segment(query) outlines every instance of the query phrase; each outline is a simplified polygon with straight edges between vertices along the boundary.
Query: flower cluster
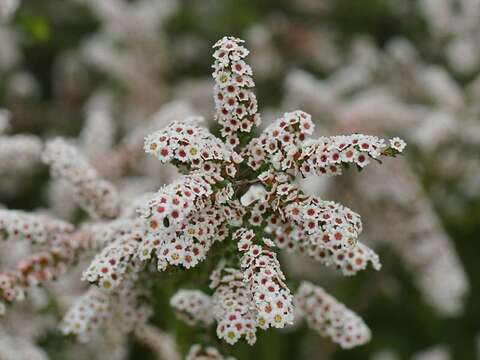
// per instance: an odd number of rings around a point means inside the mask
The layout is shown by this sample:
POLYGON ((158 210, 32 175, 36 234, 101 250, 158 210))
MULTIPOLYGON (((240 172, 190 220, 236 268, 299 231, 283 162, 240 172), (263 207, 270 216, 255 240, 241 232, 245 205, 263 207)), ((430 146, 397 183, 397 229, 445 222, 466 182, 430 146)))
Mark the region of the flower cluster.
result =
POLYGON ((380 270, 381 266, 378 255, 366 245, 360 242, 356 242, 354 246, 346 247, 330 247, 325 245, 321 237, 317 236, 313 237, 306 237, 302 228, 298 227, 293 227, 272 216, 270 219, 269 228, 277 246, 290 252, 308 255, 326 266, 334 266, 340 270, 344 275, 355 275, 358 271, 366 269, 370 262, 375 270, 380 270))
POLYGON ((242 228, 234 232, 234 240, 237 241, 239 248, 244 254, 241 259, 241 266, 244 271, 244 280, 247 284, 252 298, 252 304, 256 313, 256 321, 259 327, 264 330, 270 327, 283 328, 285 325, 293 323, 293 315, 292 296, 284 281, 285 277, 281 269, 275 252, 268 250, 269 246, 273 245, 269 239, 263 239, 263 246, 258 245, 254 245, 255 235, 253 231, 242 228))
POLYGON ((323 246, 328 249, 339 249, 350 248, 355 245, 358 237, 362 230, 362 226, 359 215, 347 208, 341 205, 331 201, 325 201, 313 196, 304 196, 301 194, 296 195, 292 194, 292 189, 289 189, 286 194, 282 193, 282 189, 286 186, 281 186, 276 190, 282 197, 289 197, 294 199, 282 209, 284 216, 292 226, 303 230, 303 236, 311 239, 311 243, 323 246))
POLYGON ((63 179, 69 183, 73 190, 78 203, 92 218, 112 218, 118 215, 120 208, 119 197, 116 188, 110 183, 100 178, 95 169, 91 166, 80 152, 73 146, 61 139, 56 139, 48 142, 42 156, 43 161, 50 166, 50 170, 53 177, 63 179))
POLYGON ((357 271, 365 269, 370 262, 375 269, 379 270, 381 265, 375 252, 356 240, 363 229, 359 215, 347 208, 334 202, 322 200, 317 197, 303 194, 301 190, 288 182, 288 177, 271 171, 260 173, 259 178, 266 188, 261 195, 267 201, 261 200, 254 206, 250 220, 250 224, 255 225, 261 224, 254 219, 261 219, 267 211, 268 201, 275 208, 277 212, 267 214, 266 231, 272 236, 279 248, 284 248, 291 252, 306 253, 327 266, 335 265, 346 275, 354 275, 357 271))
POLYGON ((106 290, 111 290, 117 287, 122 281, 126 274, 139 271, 142 265, 137 256, 136 256, 139 244, 144 234, 143 221, 124 221, 126 226, 118 232, 113 242, 105 241, 101 242, 107 244, 95 258, 83 274, 82 279, 97 285, 106 290))
MULTIPOLYGON (((454 248, 459 232, 446 232, 442 223, 461 230, 461 238, 472 236, 472 213, 480 193, 480 121, 480 0, 418 0, 386 9, 401 23, 380 47, 372 37, 354 33, 340 45, 337 27, 299 23, 298 13, 315 19, 329 17, 332 2, 305 0, 280 2, 296 14, 279 18, 269 16, 244 29, 250 46, 235 38, 224 38, 215 44, 213 78, 180 76, 168 70, 197 68, 204 60, 205 38, 191 30, 204 28, 207 22, 189 17, 186 30, 165 32, 165 21, 173 11, 203 13, 220 9, 215 2, 184 2, 176 0, 79 0, 62 4, 62 15, 88 8, 88 16, 76 16, 74 22, 95 21, 96 27, 76 49, 54 46, 54 64, 30 64, 36 58, 25 40, 44 35, 24 28, 33 3, 16 0, 0 0, 0 97, 12 112, 0 108, 0 208, 38 208, 30 214, 0 209, 0 313, 7 311, 0 324, 0 360, 47 359, 40 347, 49 347, 55 319, 82 295, 87 281, 108 306, 105 317, 93 315, 86 327, 79 312, 80 331, 67 333, 89 338, 88 344, 62 346, 63 358, 117 360, 128 358, 133 340, 149 347, 159 359, 179 360, 193 343, 188 359, 224 359, 226 355, 245 351, 228 348, 272 336, 258 328, 276 326, 277 302, 291 304, 300 322, 303 304, 310 312, 310 319, 343 346, 347 346, 337 328, 343 317, 331 315, 322 305, 328 296, 306 291, 299 302, 284 301, 296 292, 303 273, 320 282, 326 265, 339 271, 332 280, 381 267, 377 249, 391 251, 404 264, 420 297, 413 297, 445 317, 458 316, 464 311, 471 285, 459 255, 466 247, 454 248), (79 138, 66 140, 78 148, 76 153, 62 150, 80 181, 53 172, 48 181, 40 165, 44 144, 52 134, 74 134, 82 121, 64 121, 63 117, 78 114, 87 94, 91 94, 79 138), (120 290, 129 282, 131 288, 151 285, 152 297, 141 299, 155 303, 156 317, 124 334, 116 322, 120 290), (422 23, 422 35, 402 39, 401 28, 410 21, 404 15, 412 10, 422 23), (268 96, 276 105, 260 112, 253 83, 261 79, 263 89, 277 89, 268 96), (399 138, 385 139, 356 133, 367 132, 379 136, 404 136, 416 148, 407 161, 386 159, 405 151, 405 142, 399 138), (161 297, 179 290, 171 300, 171 312, 197 329, 177 329, 161 297), (154 325, 176 332, 182 353, 165 351, 175 340, 154 325), (111 183, 117 207, 96 183, 102 178, 111 183), (219 263, 225 264, 212 274, 212 289, 206 290, 205 278, 219 263), (139 218, 133 198, 142 193, 139 218), (52 81, 37 74, 47 65, 52 81), (299 63, 313 73, 287 67, 299 63), (59 282, 36 286, 62 275, 59 282), (29 129, 39 136, 16 134, 29 129), (80 152, 92 164, 84 167, 80 152), (52 213, 73 225, 54 219, 52 213), (207 99, 214 84, 213 99, 207 99)), ((302 338, 308 349, 292 356, 311 357, 323 347, 302 338)), ((448 352, 433 350, 411 355, 416 358, 448 358, 448 352)), ((404 288, 380 286, 381 296, 394 297, 404 288)), ((71 21, 48 21, 52 34, 62 30, 71 21)), ((358 310, 371 301, 361 297, 348 303, 358 310)), ((401 354, 385 351, 374 358, 399 358, 401 354)), ((272 7, 261 5, 261 12, 267 16, 272 7)), ((257 2, 250 2, 251 11, 259 10, 257 2)), ((291 310, 279 315, 288 318, 291 310)))
POLYGON ((166 231, 173 229, 177 226, 182 223, 186 216, 199 206, 199 203, 213 194, 212 185, 216 183, 216 179, 211 175, 200 172, 196 172, 187 175, 158 191, 156 195, 149 202, 143 211, 143 215, 148 221, 148 226, 151 232, 166 231))
POLYGON ((211 297, 200 291, 196 290, 179 290, 170 300, 170 306, 174 308, 179 317, 191 326, 198 325, 208 326, 214 322, 212 311, 211 297))
POLYGON ((38 252, 19 262, 17 266, 18 274, 18 281, 26 288, 34 286, 47 281, 53 280, 66 271, 71 263, 72 257, 62 249, 53 249, 51 250, 38 252))
MULTIPOLYGON (((379 160, 379 156, 396 156, 404 149, 404 143, 398 138, 392 139, 390 148, 383 140, 374 136, 358 135, 324 137, 314 140, 306 139, 315 130, 310 115, 300 111, 288 113, 276 121, 257 138, 253 138, 252 130, 260 123, 256 100, 252 90, 251 68, 243 61, 248 52, 239 39, 227 37, 215 44, 214 65, 216 117, 221 126, 222 141, 200 126, 195 119, 189 118, 183 122, 175 121, 164 129, 147 136, 145 140, 145 151, 163 162, 171 162, 185 174, 173 183, 162 188, 143 208, 146 234, 138 249, 139 257, 144 260, 155 258, 158 270, 164 270, 169 266, 181 265, 188 269, 202 261, 214 242, 225 240, 236 245, 237 254, 228 243, 223 246, 229 254, 211 275, 213 292, 211 300, 203 294, 183 290, 172 299, 172 305, 188 322, 209 325, 211 313, 217 323, 217 336, 232 345, 243 338, 250 344, 256 343, 256 329, 281 328, 293 322, 293 299, 273 248, 276 242, 279 246, 308 253, 327 265, 335 264, 346 274, 353 274, 372 263, 377 270, 380 266, 378 255, 357 240, 363 226, 358 215, 344 206, 305 194, 293 184, 296 175, 321 174, 339 174, 352 163, 362 169, 372 159, 379 160)), ((362 344, 363 339, 351 340, 352 346, 362 344)))
POLYGON ((257 112, 258 108, 257 100, 254 93, 250 88, 254 87, 254 82, 252 78, 252 68, 243 60, 250 53, 242 44, 244 40, 228 37, 224 37, 214 45, 215 51, 213 55, 215 62, 213 66, 214 70, 212 75, 215 80, 214 93, 214 97, 216 109, 215 119, 222 126, 221 135, 226 138, 225 143, 234 148, 240 144, 240 137, 241 133, 250 133, 253 127, 260 125, 260 116, 257 112))
POLYGON ((157 261, 157 266, 159 270, 163 270, 169 265, 181 265, 187 269, 197 265, 200 262, 204 260, 208 251, 214 242, 223 241, 228 234, 227 227, 227 220, 232 221, 227 217, 233 214, 230 207, 219 205, 208 205, 198 212, 194 212, 189 216, 176 228, 173 226, 168 226, 171 228, 148 234, 139 251, 141 259, 149 259, 154 251, 157 261))
POLYGON ((62 331, 66 334, 77 334, 80 340, 87 341, 92 335, 104 322, 108 320, 109 312, 109 298, 107 294, 92 286, 89 291, 82 295, 70 309, 63 320, 62 331))
POLYGON ((211 275, 211 282, 210 287, 215 290, 212 299, 213 313, 217 323, 216 333, 219 338, 224 340, 231 345, 235 344, 240 338, 244 337, 249 345, 253 345, 256 341, 256 329, 257 325, 254 312, 251 305, 251 293, 247 290, 247 285, 244 281, 244 275, 240 270, 232 268, 227 268, 220 266, 211 275))
POLYGON ((123 281, 121 285, 111 292, 106 292, 102 289, 96 287, 92 287, 80 298, 75 303, 68 311, 63 320, 61 328, 64 334, 73 334, 77 336, 79 340, 86 342, 90 340, 101 328, 109 325, 114 327, 125 333, 127 333, 146 323, 147 319, 152 315, 152 309, 143 301, 147 294, 144 288, 138 285, 134 276, 123 281))
POLYGON ((264 131, 259 137, 250 141, 246 150, 246 156, 248 160, 248 164, 252 169, 256 170, 265 162, 271 163, 276 170, 281 170, 285 171, 296 167, 296 162, 301 154, 301 146, 305 141, 307 135, 313 134, 314 126, 310 115, 301 111, 295 111, 293 112, 284 114, 282 117, 276 120, 268 127, 264 131))
POLYGON ((0 209, 0 239, 7 241, 19 241, 24 240, 33 243, 51 245, 55 240, 57 235, 63 233, 70 232, 73 230, 73 226, 66 222, 52 218, 48 216, 39 214, 33 214, 21 211, 9 210, 0 209))
POLYGON ((186 268, 190 268, 205 259, 206 253, 214 242, 221 241, 228 235, 226 227, 229 224, 234 225, 241 221, 242 209, 238 202, 232 201, 233 189, 230 184, 223 185, 219 184, 224 178, 211 166, 212 172, 197 170, 183 177, 160 190, 149 202, 143 210, 143 216, 146 220, 148 233, 140 248, 140 259, 149 259, 155 251, 159 270, 163 270, 169 265, 182 265, 186 268))
MULTIPOLYGON (((214 172, 205 168, 206 162, 223 161, 227 162, 233 160, 232 157, 238 155, 230 150, 222 141, 214 136, 205 128, 195 125, 199 118, 188 118, 181 122, 174 122, 170 124, 164 129, 160 130, 149 135, 145 138, 145 151, 155 156, 162 162, 173 162, 177 161, 190 167, 196 169, 203 169, 209 172, 214 172)), ((213 167, 213 164, 207 164, 213 167)))
POLYGON ((404 151, 405 143, 401 139, 395 138, 390 141, 391 147, 387 147, 384 140, 374 136, 358 134, 327 137, 321 137, 315 140, 307 139, 307 135, 311 135, 314 130, 314 125, 309 114, 302 111, 295 111, 285 114, 266 129, 260 137, 251 141, 247 149, 248 163, 251 168, 256 170, 265 162, 271 163, 276 170, 287 171, 295 175, 299 173, 304 177, 311 174, 324 175, 340 175, 343 168, 347 168, 352 165, 362 168, 369 164, 372 159, 377 160, 381 155, 394 156, 404 151))
POLYGON ((325 292, 322 288, 307 282, 303 282, 300 286, 295 296, 296 303, 302 315, 306 320, 309 326, 323 336, 329 337, 334 342, 340 345, 342 348, 347 349, 363 344, 369 341, 371 336, 370 330, 365 324, 362 319, 330 295, 325 292))

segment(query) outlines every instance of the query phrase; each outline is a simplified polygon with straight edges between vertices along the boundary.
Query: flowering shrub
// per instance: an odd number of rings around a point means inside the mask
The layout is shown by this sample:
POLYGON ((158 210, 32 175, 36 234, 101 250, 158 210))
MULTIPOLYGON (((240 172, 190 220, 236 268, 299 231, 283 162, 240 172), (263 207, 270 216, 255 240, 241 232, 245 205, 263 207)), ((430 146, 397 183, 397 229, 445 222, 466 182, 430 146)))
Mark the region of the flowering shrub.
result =
MULTIPOLYGON (((225 37, 214 45, 214 79, 215 119, 220 126, 218 137, 201 125, 201 117, 190 116, 182 121, 174 121, 164 128, 146 136, 144 146, 146 152, 162 162, 174 164, 183 175, 154 194, 142 194, 133 200, 121 193, 113 183, 105 180, 75 145, 61 139, 50 140, 43 149, 42 159, 50 168, 52 177, 63 181, 73 194, 73 198, 91 220, 77 226, 39 214, 27 214, 5 210, 0 222, 3 237, 7 240, 24 239, 41 248, 41 252, 20 263, 15 270, 0 273, 0 298, 7 303, 22 299, 29 287, 61 275, 76 263, 94 258, 81 277, 92 285, 72 306, 63 320, 62 332, 78 336, 80 341, 91 342, 101 330, 116 334, 116 343, 123 345, 129 332, 147 344, 155 344, 155 338, 171 350, 171 340, 146 323, 153 314, 149 285, 156 272, 192 269, 209 258, 209 252, 215 247, 215 265, 210 274, 210 295, 194 289, 181 289, 169 300, 178 317, 190 325, 208 327, 215 323, 218 338, 233 346, 243 338, 250 345, 255 344, 257 329, 282 328, 293 323, 296 307, 311 328, 345 348, 361 345, 370 339, 370 331, 359 317, 321 289, 307 283, 302 284, 294 297, 279 261, 276 248, 307 254, 325 265, 333 265, 346 275, 352 275, 372 264, 375 269, 380 270, 380 261, 374 251, 358 241, 362 228, 360 216, 343 205, 304 193, 294 180, 311 175, 336 176, 352 166, 361 170, 374 160, 380 163, 382 157, 394 157, 404 150, 404 141, 395 137, 387 143, 379 137, 359 134, 313 138, 314 124, 309 114, 299 110, 286 113, 259 134, 261 119, 253 86, 252 70, 245 60, 249 52, 239 38, 225 37)), ((193 345, 186 359, 224 358, 215 348, 193 345)))
MULTIPOLYGON (((160 272, 171 266, 182 266, 189 269, 205 259, 214 242, 235 243, 239 250, 222 259, 222 264, 212 273, 210 286, 214 291, 211 300, 204 294, 182 290, 173 297, 172 304, 183 315, 188 312, 188 323, 211 323, 211 315, 217 322, 217 336, 233 345, 243 336, 250 345, 256 342, 256 329, 281 328, 293 322, 293 297, 287 285, 274 249, 276 244, 290 249, 297 248, 308 253, 326 264, 334 264, 346 274, 352 274, 366 267, 371 261, 376 269, 380 268, 378 257, 371 249, 356 241, 362 229, 359 216, 347 208, 335 203, 304 194, 293 182, 296 176, 306 176, 312 173, 324 175, 338 175, 348 166, 364 167, 372 160, 378 160, 382 156, 394 156, 403 151, 405 144, 400 138, 391 139, 389 146, 377 137, 358 134, 315 139, 307 139, 313 133, 314 125, 309 115, 301 111, 287 113, 271 125, 258 137, 254 137, 255 131, 260 124, 257 101, 251 89, 254 85, 251 68, 244 61, 248 53, 241 40, 227 37, 215 44, 214 91, 216 108, 215 117, 221 126, 219 139, 198 125, 197 119, 191 118, 184 122, 174 122, 166 128, 146 137, 145 150, 163 162, 171 162, 184 172, 182 178, 160 190, 142 210, 146 223, 146 239, 141 243, 140 258, 155 259, 160 272), (205 308, 210 303, 214 314, 208 315, 205 308), (252 188, 258 196, 248 196, 252 188)), ((365 325, 359 326, 363 332, 354 340, 339 341, 342 346, 349 347, 362 343, 369 338, 365 325)), ((336 314, 348 311, 341 306, 337 306, 336 314)), ((336 315, 348 318, 352 317, 349 312, 336 315)))

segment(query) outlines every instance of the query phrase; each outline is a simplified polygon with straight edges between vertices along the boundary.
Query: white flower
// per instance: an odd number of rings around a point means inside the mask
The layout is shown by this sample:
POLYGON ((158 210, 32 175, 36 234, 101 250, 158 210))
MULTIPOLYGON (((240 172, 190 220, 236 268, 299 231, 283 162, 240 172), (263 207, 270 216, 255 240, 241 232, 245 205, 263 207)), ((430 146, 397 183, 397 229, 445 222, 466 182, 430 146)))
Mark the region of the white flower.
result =
POLYGON ((401 153, 404 149, 406 146, 406 142, 398 137, 394 137, 393 139, 390 139, 390 143, 391 147, 401 153))

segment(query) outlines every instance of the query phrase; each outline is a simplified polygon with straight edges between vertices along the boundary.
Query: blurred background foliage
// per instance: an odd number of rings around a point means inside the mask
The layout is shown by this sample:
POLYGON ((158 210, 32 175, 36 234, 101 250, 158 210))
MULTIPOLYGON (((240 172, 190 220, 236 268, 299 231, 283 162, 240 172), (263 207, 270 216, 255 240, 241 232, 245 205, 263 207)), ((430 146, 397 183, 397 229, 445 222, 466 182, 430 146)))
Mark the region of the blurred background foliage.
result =
MULTIPOLYGON (((331 293, 361 315, 373 330, 373 338, 369 345, 343 352, 305 327, 296 332, 262 331, 255 347, 241 345, 227 351, 241 359, 295 359, 306 353, 309 359, 368 359, 381 350, 393 350, 404 360, 421 350, 437 344, 449 345, 452 359, 474 359, 477 353, 476 337, 480 330, 480 262, 478 258, 480 251, 480 196, 464 197, 457 184, 436 173, 435 162, 443 160, 426 157, 412 151, 407 155, 442 220, 444 227, 452 239, 467 273, 471 286, 464 313, 457 317, 443 317, 425 303, 412 281, 412 269, 406 268, 398 256, 386 248, 380 251, 384 267, 381 272, 366 271, 355 277, 342 278, 329 287, 331 293), (456 197, 458 210, 452 214, 447 203, 433 191, 440 184, 456 197)), ((169 66, 165 74, 158 74, 167 83, 167 89, 182 80, 203 77, 210 72, 210 45, 225 34, 241 37, 254 25, 265 22, 289 22, 288 33, 277 32, 273 39, 283 64, 282 70, 269 78, 257 78, 257 95, 262 106, 272 108, 280 106, 284 90, 285 71, 292 68, 304 69, 320 78, 329 76, 328 69, 317 67, 302 50, 302 44, 309 35, 308 28, 318 26, 335 29, 337 46, 346 48, 353 37, 363 34, 369 35, 381 49, 392 38, 403 37, 415 43, 425 62, 449 67, 429 41, 427 27, 414 1, 363 0, 338 0, 328 7, 322 7, 322 1, 311 1, 311 6, 302 7, 290 0, 222 0, 178 0, 178 6, 159 32, 159 37, 166 37, 165 51, 169 53, 188 37, 200 39, 195 56, 180 62, 168 56, 169 66)), ((68 84, 69 79, 59 78, 55 72, 59 59, 66 53, 73 52, 101 26, 100 20, 81 2, 61 0, 25 0, 12 21, 18 31, 23 68, 33 76, 38 87, 30 97, 21 99, 11 95, 7 87, 10 72, 0 74, 0 101, 4 107, 12 109, 14 132, 31 132, 42 135, 60 134, 75 137, 83 126, 83 106, 94 88, 109 87, 119 94, 125 91, 122 84, 91 67, 73 84, 68 84)), ((156 288, 156 314, 153 322, 175 333, 181 345, 190 344, 195 332, 177 320, 168 305, 168 300, 178 284, 193 280, 178 274, 160 274, 156 288)), ((22 195, 13 199, 2 199, 3 203, 13 208, 31 209, 45 202, 41 188, 47 177, 47 173, 40 173, 22 195)), ((59 333, 46 334, 41 342, 53 359, 69 359, 68 342, 59 333)), ((131 359, 149 359, 152 354, 139 344, 132 344, 131 359)), ((455 76, 460 83, 468 81, 476 74, 455 76)))

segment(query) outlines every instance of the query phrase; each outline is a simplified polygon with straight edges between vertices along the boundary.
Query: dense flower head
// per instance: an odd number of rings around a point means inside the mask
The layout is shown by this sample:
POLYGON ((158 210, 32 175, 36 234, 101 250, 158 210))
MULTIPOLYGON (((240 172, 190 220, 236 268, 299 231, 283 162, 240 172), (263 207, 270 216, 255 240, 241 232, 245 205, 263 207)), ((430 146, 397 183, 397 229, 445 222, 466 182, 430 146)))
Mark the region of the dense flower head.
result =
POLYGON ((304 236, 311 239, 312 243, 322 244, 325 248, 332 249, 350 248, 356 244, 356 240, 362 229, 362 226, 359 215, 347 208, 341 205, 331 201, 325 201, 313 196, 300 196, 287 204, 282 211, 289 224, 303 230, 304 236))
POLYGON ((293 161, 297 159, 300 154, 300 148, 305 140, 307 135, 311 135, 314 129, 314 125, 309 114, 301 111, 294 111, 296 112, 286 113, 267 128, 259 137, 252 140, 248 145, 246 152, 249 166, 254 170, 258 169, 263 162, 270 162, 278 170, 287 170, 292 167, 293 161))
POLYGON ((321 137, 315 140, 306 137, 313 133, 314 125, 309 114, 298 110, 283 115, 265 130, 260 137, 254 139, 250 142, 246 151, 249 166, 256 171, 264 162, 271 163, 276 170, 286 171, 295 175, 299 173, 304 177, 310 174, 325 175, 340 175, 343 168, 353 165, 362 168, 369 164, 372 159, 377 159, 382 155, 390 155, 394 156, 404 151, 405 143, 401 139, 395 138, 390 141, 391 147, 387 146, 383 139, 373 136, 359 134, 325 137, 321 137))
POLYGON ((255 313, 252 308, 251 295, 244 280, 243 274, 239 269, 219 267, 212 275, 211 287, 215 290, 212 297, 213 313, 217 323, 217 336, 231 345, 235 344, 240 338, 244 338, 252 346, 256 341, 256 329, 257 325, 255 317, 255 313))
POLYGON ((321 246, 313 246, 308 250, 308 254, 326 266, 334 266, 338 269, 345 275, 355 275, 358 271, 366 269, 369 264, 377 271, 381 269, 381 263, 378 255, 369 247, 362 243, 358 242, 354 247, 348 249, 330 250, 326 249, 321 246))
MULTIPOLYGON (((268 220, 268 226, 267 230, 273 238, 277 246, 290 252, 308 255, 326 266, 332 265, 341 270, 344 275, 355 275, 358 271, 366 269, 370 262, 375 270, 380 270, 381 266, 378 255, 371 249, 364 244, 357 241, 357 234, 359 234, 361 229, 357 227, 357 231, 347 230, 351 227, 356 227, 350 221, 344 223, 348 225, 340 228, 341 218, 332 217, 333 226, 326 227, 326 231, 322 231, 320 227, 316 227, 315 221, 311 220, 305 223, 296 224, 293 222, 284 221, 278 216, 272 215, 268 220), (313 223, 314 231, 309 230, 309 224, 313 223), (341 241, 343 237, 346 241, 344 244, 341 241)), ((359 219, 358 215, 347 209, 347 214, 354 214, 343 219, 359 219)), ((326 202, 333 206, 342 208, 341 205, 331 202, 326 202)))
POLYGON ((137 272, 143 265, 136 256, 139 244, 144 234, 144 229, 142 221, 129 221, 128 230, 120 231, 113 242, 109 243, 100 253, 96 255, 93 261, 83 274, 82 279, 95 284, 106 290, 111 290, 117 287, 122 281, 125 275, 132 272, 137 272))
POLYGON ((109 314, 109 298, 107 294, 96 288, 92 288, 82 296, 67 313, 63 321, 62 330, 65 334, 71 334, 71 333, 79 335, 79 339, 82 340, 87 341, 92 334, 101 326, 103 322, 107 321, 109 314))
POLYGON ((68 269, 70 258, 61 250, 54 250, 48 251, 41 251, 32 255, 18 263, 17 268, 19 272, 21 282, 25 287, 29 287, 37 285, 40 283, 52 280, 64 273, 68 269))
POLYGON ((209 174, 201 172, 196 172, 185 176, 158 191, 143 210, 143 215, 147 220, 150 231, 154 232, 171 229, 182 223, 186 216, 197 208, 200 201, 207 198, 213 194, 212 185, 216 183, 215 177, 209 174))
POLYGON ((296 303, 309 326, 323 336, 329 337, 334 342, 338 344, 343 348, 347 349, 364 344, 370 340, 371 335, 370 331, 361 318, 330 295, 325 292, 323 288, 319 287, 307 282, 303 282, 300 286, 295 296, 296 303))
POLYGON ((213 66, 214 70, 212 75, 215 80, 214 93, 215 106, 216 108, 215 118, 222 127, 221 134, 226 140, 226 144, 234 148, 239 145, 241 133, 247 133, 251 132, 254 126, 259 126, 261 122, 260 115, 257 113, 258 109, 257 99, 253 91, 250 89, 254 87, 251 67, 243 61, 250 52, 242 45, 243 40, 232 37, 225 37, 214 45, 215 51, 213 55, 215 61, 213 66))
MULTIPOLYGON (((238 205, 233 202, 215 205, 209 200, 186 204, 190 200, 185 201, 183 206, 176 206, 170 213, 176 216, 162 217, 158 210, 169 204, 162 201, 168 197, 160 197, 158 205, 149 204, 154 214, 147 218, 149 232, 139 248, 139 255, 141 259, 149 259, 153 252, 157 260, 157 266, 159 270, 163 270, 169 265, 181 265, 187 269, 197 265, 200 261, 204 260, 208 251, 214 242, 222 241, 228 236, 227 225, 236 223, 241 215, 238 205), (152 222, 154 222, 154 231, 152 231, 152 222), (176 220, 170 222, 170 218, 176 220), (189 208, 191 213, 187 214, 189 208), (181 222, 177 218, 182 218, 181 222)), ((193 194, 190 189, 185 191, 189 194, 193 194)), ((173 197, 175 203, 178 197, 173 197)))
POLYGON ((282 328, 288 324, 293 324, 293 307, 292 302, 293 298, 288 288, 285 283, 285 277, 281 269, 275 252, 268 250, 271 244, 269 239, 263 240, 263 244, 255 246, 253 240, 255 239, 253 231, 242 228, 235 232, 234 239, 238 242, 240 250, 244 253, 241 259, 241 266, 244 271, 244 282, 246 282, 252 298, 252 304, 256 312, 256 318, 257 324, 260 328, 265 329, 269 327, 282 328))
POLYGON ((236 153, 231 151, 228 146, 209 132, 206 128, 196 125, 195 124, 194 118, 187 119, 182 122, 173 122, 163 129, 148 135, 145 139, 145 151, 157 157, 160 161, 165 162, 177 161, 182 164, 188 165, 192 168, 204 169, 208 162, 223 161, 227 162, 232 161, 232 157, 239 157, 236 153))

